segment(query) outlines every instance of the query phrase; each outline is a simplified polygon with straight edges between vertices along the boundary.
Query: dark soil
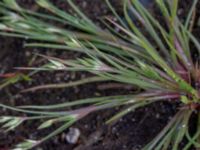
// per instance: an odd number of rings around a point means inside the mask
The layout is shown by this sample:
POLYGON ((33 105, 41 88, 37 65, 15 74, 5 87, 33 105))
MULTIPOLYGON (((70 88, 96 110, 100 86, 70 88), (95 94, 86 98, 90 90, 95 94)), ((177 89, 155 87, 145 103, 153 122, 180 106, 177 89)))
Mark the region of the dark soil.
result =
MULTIPOLYGON (((144 108, 138 109, 137 111, 130 113, 115 123, 110 125, 104 125, 106 120, 122 108, 117 108, 109 110, 97 112, 89 115, 85 118, 76 123, 73 127, 77 128, 81 131, 81 135, 77 144, 69 144, 65 139, 65 137, 69 130, 67 130, 35 149, 54 150, 135 150, 140 149, 157 135, 160 130, 166 125, 169 120, 175 113, 177 109, 177 105, 169 102, 164 102, 162 103, 156 103, 144 108)), ((89 97, 107 95, 112 95, 133 93, 135 89, 128 90, 123 88, 116 88, 115 85, 108 88, 99 88, 99 86, 104 87, 108 83, 90 84, 71 88, 63 89, 45 90, 32 93, 20 93, 20 91, 34 85, 40 85, 48 83, 56 83, 73 81, 74 80, 84 78, 89 75, 86 73, 56 72, 41 72, 33 76, 34 81, 26 82, 22 82, 8 87, 0 91, 0 102, 6 104, 12 105, 35 104, 51 104, 69 101, 89 97)), ((75 57, 80 57, 80 54, 71 52, 59 51, 61 50, 36 49, 24 48, 23 43, 27 41, 5 37, 0 37, 0 73, 5 73, 16 72, 12 67, 26 66, 33 57, 33 53, 42 53, 47 55, 61 57, 67 59, 75 57)), ((41 122, 30 122, 24 124, 17 128, 17 130, 7 133, 0 132, 0 150, 5 150, 10 149, 13 145, 22 141, 27 138, 35 139, 56 129, 56 126, 46 130, 40 131, 35 130, 40 123, 41 122)), ((102 0, 77 0, 77 4, 82 8, 87 15, 91 17, 94 21, 98 22, 98 18, 105 15, 110 15, 110 12, 105 4, 102 0)), ((21 4, 28 8, 36 10, 38 9, 34 4, 32 0, 20 0, 21 4)), ((189 8, 190 0, 181 1, 181 6, 185 9, 180 9, 181 15, 187 12, 189 8)), ((113 0, 113 3, 120 12, 121 8, 120 0, 113 0)), ((68 7, 60 1, 55 4, 66 11, 68 7)), ((1 115, 10 114, 19 115, 16 113, 10 112, 7 110, 0 110, 1 115)), ((195 29, 196 35, 199 35, 199 28, 195 23, 195 29)), ((32 65, 38 65, 45 60, 41 60, 36 62, 34 61, 32 65)), ((200 10, 196 13, 199 17, 200 10)))

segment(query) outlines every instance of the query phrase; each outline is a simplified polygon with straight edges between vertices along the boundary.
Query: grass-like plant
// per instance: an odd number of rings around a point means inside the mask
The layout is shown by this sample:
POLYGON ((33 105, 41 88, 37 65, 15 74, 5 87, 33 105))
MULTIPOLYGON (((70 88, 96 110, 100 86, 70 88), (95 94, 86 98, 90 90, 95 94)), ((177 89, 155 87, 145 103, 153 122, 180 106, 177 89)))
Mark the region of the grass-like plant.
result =
POLYGON ((85 71, 94 75, 82 80, 64 84, 50 85, 34 87, 28 90, 38 90, 42 88, 57 88, 68 87, 92 82, 113 81, 132 85, 140 88, 139 93, 130 95, 109 96, 94 98, 83 99, 65 103, 45 106, 17 106, 13 107, 2 104, 0 106, 15 111, 27 113, 27 117, 13 116, 1 116, 0 121, 3 125, 2 127, 8 131, 14 129, 19 125, 25 121, 32 120, 40 120, 44 121, 37 129, 43 129, 57 123, 63 123, 60 127, 53 132, 39 140, 28 140, 16 146, 20 149, 29 149, 36 146, 61 132, 80 119, 95 111, 123 105, 127 107, 106 122, 109 123, 136 109, 158 101, 176 101, 180 102, 180 106, 177 112, 164 129, 148 144, 142 149, 147 150, 162 150, 169 149, 178 150, 183 138, 187 141, 182 149, 187 150, 192 146, 196 147, 200 147, 200 113, 198 112, 200 99, 200 72, 198 60, 194 55, 199 56, 200 48, 200 44, 196 38, 192 35, 192 29, 194 18, 194 12, 198 0, 193 0, 193 3, 185 21, 180 20, 177 15, 178 5, 178 0, 155 0, 158 9, 162 18, 162 23, 153 15, 137 0, 124 0, 123 4, 124 17, 119 16, 109 1, 105 0, 108 6, 118 21, 114 21, 112 18, 106 17, 100 19, 107 29, 102 29, 93 22, 79 10, 72 0, 66 0, 73 10, 73 14, 64 11, 59 9, 47 0, 36 0, 37 4, 49 12, 45 13, 34 12, 23 8, 18 5, 15 0, 4 0, 0 5, 1 20, 0 25, 1 35, 30 39, 37 42, 25 44, 25 46, 32 47, 41 47, 68 50, 83 53, 83 57, 70 60, 65 60, 53 57, 40 55, 50 61, 42 67, 28 68, 20 68, 41 71, 57 70, 70 71, 85 71), (195 133, 191 135, 189 128, 191 115, 195 113, 197 117, 195 133), (72 111, 66 110, 68 107, 79 106, 80 108, 72 111), (51 24, 47 21, 56 22, 51 24), (61 27, 62 23, 65 27, 61 27))
POLYGON ((2 78, 1 82, 0 83, 0 90, 1 90, 6 87, 12 84, 14 84, 22 80, 29 81, 32 79, 28 76, 30 75, 26 75, 22 73, 18 72, 12 72, 14 73, 10 73, 0 74, 0 78, 2 78))

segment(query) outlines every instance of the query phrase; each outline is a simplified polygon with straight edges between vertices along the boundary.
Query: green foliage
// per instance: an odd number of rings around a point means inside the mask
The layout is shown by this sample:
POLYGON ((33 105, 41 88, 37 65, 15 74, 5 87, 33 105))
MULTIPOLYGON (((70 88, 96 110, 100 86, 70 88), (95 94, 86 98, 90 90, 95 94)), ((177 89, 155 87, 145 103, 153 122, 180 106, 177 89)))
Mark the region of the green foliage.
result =
POLYGON ((10 74, 6 74, 0 75, 1 78, 1 75, 3 79, 4 78, 0 83, 0 90, 6 87, 7 86, 12 85, 10 84, 14 84, 22 80, 26 81, 30 81, 31 79, 29 76, 21 73, 12 73, 10 74))
MULTIPOLYGON (((72 14, 59 9, 47 0, 37 0, 36 2, 40 7, 49 11, 49 13, 40 13, 27 10, 21 7, 14 1, 8 1, 0 2, 0 14, 2 15, 0 26, 0 35, 30 39, 36 42, 25 44, 28 47, 41 47, 68 50, 85 54, 85 57, 69 60, 65 60, 53 57, 38 55, 45 58, 50 62, 40 67, 34 68, 18 68, 23 69, 38 71, 44 70, 49 71, 55 70, 72 71, 85 71, 93 74, 93 77, 71 83, 55 84, 33 87, 23 92, 38 90, 48 88, 61 88, 94 82, 109 81, 113 81, 131 85, 141 89, 137 94, 131 95, 110 96, 97 98, 91 98, 47 106, 28 106, 12 107, 0 104, 0 107, 29 114, 24 121, 35 119, 41 119, 46 120, 38 127, 41 129, 49 127, 58 122, 63 123, 63 125, 48 135, 37 142, 33 142, 27 141, 21 144, 21 149, 29 149, 52 137, 61 132, 78 120, 95 111, 124 105, 126 109, 118 113, 106 122, 111 122, 138 108, 158 101, 173 100, 179 101, 183 106, 169 122, 167 126, 148 144, 142 149, 147 150, 153 150, 170 149, 177 150, 184 137, 189 142, 185 145, 184 150, 190 149, 191 145, 199 148, 200 144, 198 142, 200 137, 199 120, 199 113, 197 113, 198 121, 195 135, 190 135, 189 131, 190 117, 199 106, 200 99, 199 90, 193 83, 200 84, 199 76, 200 72, 198 64, 198 60, 193 60, 192 51, 190 45, 194 45, 198 56, 200 52, 200 44, 196 38, 192 35, 191 31, 194 19, 193 14, 198 0, 194 0, 185 22, 181 21, 177 16, 178 4, 178 0, 157 0, 156 3, 164 20, 161 24, 157 18, 153 15, 137 0, 125 0, 123 3, 124 19, 119 16, 108 0, 105 1, 118 21, 113 21, 110 17, 105 17, 100 20, 108 29, 103 29, 95 24, 76 7, 72 0, 66 0, 75 13, 72 14), (78 106, 82 108, 71 111, 67 111, 68 106, 78 106), (62 28, 54 24, 63 24, 72 28, 62 28), (51 24, 43 20, 49 20, 56 23, 51 24), (57 111, 61 108, 66 108, 66 111, 57 111), (120 31, 114 31, 113 26, 120 31), (135 16, 134 20, 131 16, 135 16)), ((5 120, 10 122, 5 127, 12 127, 12 129, 22 123, 18 121, 14 126, 13 120, 5 120)))

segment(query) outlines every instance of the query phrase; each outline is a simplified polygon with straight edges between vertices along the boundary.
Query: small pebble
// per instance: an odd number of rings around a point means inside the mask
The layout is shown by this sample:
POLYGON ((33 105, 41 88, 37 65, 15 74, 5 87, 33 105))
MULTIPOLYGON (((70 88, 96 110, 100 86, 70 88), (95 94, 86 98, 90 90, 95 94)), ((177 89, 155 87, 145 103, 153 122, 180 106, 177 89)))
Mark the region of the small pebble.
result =
POLYGON ((88 7, 87 6, 87 2, 83 1, 82 6, 84 8, 88 7))
POLYGON ((87 129, 90 127, 86 124, 85 126, 84 124, 84 128, 87 129))
POLYGON ((131 121, 134 122, 137 120, 134 118, 132 118, 131 121))
POLYGON ((160 118, 160 114, 157 113, 156 116, 157 120, 158 119, 160 118))
POLYGON ((71 144, 76 144, 80 136, 80 130, 77 128, 69 128, 69 131, 66 136, 66 141, 71 144))

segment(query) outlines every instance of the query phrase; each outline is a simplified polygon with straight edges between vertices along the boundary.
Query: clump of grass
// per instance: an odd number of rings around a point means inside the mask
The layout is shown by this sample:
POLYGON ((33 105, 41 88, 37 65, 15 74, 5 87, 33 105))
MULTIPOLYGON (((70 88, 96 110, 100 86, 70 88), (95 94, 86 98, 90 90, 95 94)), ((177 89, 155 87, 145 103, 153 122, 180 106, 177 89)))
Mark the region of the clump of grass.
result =
POLYGON ((81 12, 71 0, 66 1, 71 7, 76 15, 68 13, 59 9, 47 0, 36 0, 36 3, 41 7, 49 11, 52 14, 34 12, 25 9, 19 6, 15 0, 4 0, 4 2, 0 2, 0 12, 2 16, 0 24, 1 35, 30 39, 36 42, 25 44, 25 46, 32 47, 40 47, 60 49, 79 52, 85 54, 85 57, 68 60, 47 56, 39 55, 50 61, 43 66, 35 68, 19 68, 40 71, 58 70, 69 71, 85 71, 93 74, 93 77, 71 83, 33 87, 25 91, 47 88, 60 88, 83 84, 91 82, 112 81, 133 85, 141 89, 137 94, 129 95, 110 96, 104 97, 83 99, 65 103, 45 106, 20 106, 12 107, 0 104, 1 107, 29 114, 27 117, 3 116, 0 121, 7 130, 13 129, 25 121, 42 119, 46 121, 41 124, 37 129, 43 129, 57 123, 62 123, 63 125, 45 137, 36 141, 28 140, 16 146, 22 149, 29 149, 41 143, 58 134, 80 119, 95 111, 124 105, 126 108, 108 120, 107 123, 114 121, 130 112, 132 112, 136 109, 158 101, 176 101, 180 102, 180 108, 162 131, 148 144, 142 149, 147 150, 173 149, 177 150, 183 139, 186 138, 187 142, 183 149, 188 150, 191 146, 200 147, 199 141, 200 135, 200 114, 198 111, 200 104, 200 92, 199 88, 200 80, 199 58, 194 59, 192 54, 195 53, 199 56, 200 48, 200 44, 191 32, 194 18, 193 16, 197 2, 197 0, 193 0, 193 3, 185 21, 181 21, 177 16, 178 4, 178 0, 155 0, 164 21, 162 24, 137 0, 125 0, 123 3, 124 19, 119 16, 108 0, 105 0, 117 20, 115 21, 108 17, 101 18, 101 20, 107 28, 103 29, 97 25, 81 12), (197 116, 196 133, 191 135, 189 131, 190 118, 195 112, 197 116), (66 25, 72 28, 61 28, 47 22, 46 20, 50 20, 60 24, 66 25), (78 106, 81 108, 71 111, 67 111, 68 106, 78 106), (135 16, 140 25, 133 20, 132 16, 135 16), (58 111, 64 107, 65 111, 58 111), (113 26, 120 31, 114 30, 113 26))

